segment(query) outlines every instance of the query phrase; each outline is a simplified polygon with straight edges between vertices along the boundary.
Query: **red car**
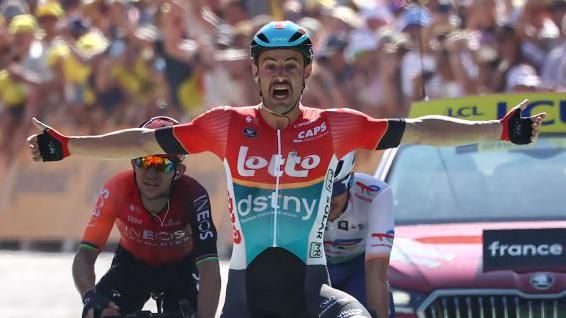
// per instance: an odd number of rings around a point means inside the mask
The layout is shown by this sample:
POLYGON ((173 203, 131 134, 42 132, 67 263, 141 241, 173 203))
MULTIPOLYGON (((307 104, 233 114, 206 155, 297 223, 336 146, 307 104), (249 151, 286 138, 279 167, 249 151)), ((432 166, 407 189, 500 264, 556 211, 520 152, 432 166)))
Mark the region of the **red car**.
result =
MULTIPOLYGON (((391 256, 389 279, 393 292, 398 318, 566 318, 566 101, 564 96, 550 95, 536 95, 529 98, 531 104, 526 112, 534 113, 539 105, 547 105, 549 115, 536 145, 516 146, 501 142, 494 142, 454 147, 404 146, 385 152, 375 175, 390 184, 394 194, 394 210, 396 222, 394 249, 391 256), (547 104, 551 103, 558 109, 552 109, 547 104)), ((483 107, 464 112, 458 110, 475 104, 467 100, 443 101, 435 105, 455 105, 435 113, 454 114, 475 114, 477 119, 486 119, 485 114, 504 113, 500 108, 496 111, 487 109, 509 104, 505 102, 507 97, 491 96, 492 102, 482 101, 483 107)), ((430 107, 430 113, 440 109, 430 107)))

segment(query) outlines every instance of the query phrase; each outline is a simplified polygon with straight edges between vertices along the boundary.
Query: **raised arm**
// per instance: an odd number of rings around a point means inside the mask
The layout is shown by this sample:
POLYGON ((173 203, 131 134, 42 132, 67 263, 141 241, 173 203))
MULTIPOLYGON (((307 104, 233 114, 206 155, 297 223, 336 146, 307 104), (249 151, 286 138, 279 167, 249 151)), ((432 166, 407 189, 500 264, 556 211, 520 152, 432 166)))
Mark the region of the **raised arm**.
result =
POLYGON ((521 117, 519 113, 527 107, 527 100, 525 100, 509 111, 504 118, 500 120, 476 121, 465 120, 446 116, 426 116, 413 119, 406 119, 406 127, 401 142, 407 144, 425 144, 439 146, 470 144, 488 140, 503 140, 510 141, 517 144, 527 144, 533 141, 538 135, 540 126, 546 114, 542 113, 537 114, 530 117, 521 117))
POLYGON ((42 133, 30 136, 27 140, 34 161, 49 161, 60 160, 72 153, 73 155, 84 156, 106 159, 130 159, 147 155, 164 152, 155 138, 155 130, 144 128, 134 128, 115 131, 103 135, 83 136, 66 136, 34 118, 33 123, 42 133))
POLYGON ((164 153, 173 154, 199 153, 209 150, 220 158, 224 158, 225 149, 231 115, 233 111, 228 107, 217 107, 199 116, 188 123, 156 129, 140 128, 133 128, 114 131, 102 135, 88 136, 66 136, 34 118, 33 123, 42 133, 29 136, 27 141, 34 161, 54 161, 61 160, 70 155, 76 155, 104 159, 133 159, 141 156, 164 153))

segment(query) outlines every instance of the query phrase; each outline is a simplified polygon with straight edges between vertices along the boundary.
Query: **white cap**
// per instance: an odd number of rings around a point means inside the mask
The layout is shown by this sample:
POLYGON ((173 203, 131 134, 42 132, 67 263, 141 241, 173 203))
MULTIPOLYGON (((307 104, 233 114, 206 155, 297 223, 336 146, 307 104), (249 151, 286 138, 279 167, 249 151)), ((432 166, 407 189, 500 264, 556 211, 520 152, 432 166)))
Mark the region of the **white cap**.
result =
POLYGON ((373 19, 378 20, 385 21, 383 22, 389 23, 393 21, 393 16, 391 12, 383 5, 375 5, 377 6, 369 7, 365 8, 360 11, 360 15, 365 21, 373 19))
POLYGON ((514 87, 519 86, 534 87, 538 87, 541 83, 540 79, 535 70, 532 66, 525 64, 521 64, 510 69, 507 75, 506 91, 512 91, 514 87))
POLYGON ((346 56, 351 60, 354 60, 357 54, 364 52, 376 50, 378 46, 378 42, 374 34, 369 31, 359 30, 351 33, 349 41, 345 51, 346 56))

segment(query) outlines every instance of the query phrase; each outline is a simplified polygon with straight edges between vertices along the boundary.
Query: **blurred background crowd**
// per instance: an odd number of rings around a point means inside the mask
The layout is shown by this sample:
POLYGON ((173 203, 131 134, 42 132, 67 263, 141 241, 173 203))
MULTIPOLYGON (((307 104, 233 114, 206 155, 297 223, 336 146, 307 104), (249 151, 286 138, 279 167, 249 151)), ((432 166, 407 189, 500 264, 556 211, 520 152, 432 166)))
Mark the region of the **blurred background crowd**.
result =
POLYGON ((258 104, 259 96, 250 72, 249 43, 254 33, 267 21, 288 19, 300 23, 313 38, 315 47, 314 73, 306 88, 303 99, 305 105, 320 107, 352 107, 376 117, 406 116, 411 101, 516 91, 566 91, 566 0, 242 0, 0 0, 0 147, 3 159, 9 158, 23 147, 25 138, 31 128, 31 117, 36 116, 57 127, 71 126, 74 133, 101 133, 111 128, 135 126, 150 116, 161 114, 188 120, 213 106, 222 105, 236 106, 258 104))

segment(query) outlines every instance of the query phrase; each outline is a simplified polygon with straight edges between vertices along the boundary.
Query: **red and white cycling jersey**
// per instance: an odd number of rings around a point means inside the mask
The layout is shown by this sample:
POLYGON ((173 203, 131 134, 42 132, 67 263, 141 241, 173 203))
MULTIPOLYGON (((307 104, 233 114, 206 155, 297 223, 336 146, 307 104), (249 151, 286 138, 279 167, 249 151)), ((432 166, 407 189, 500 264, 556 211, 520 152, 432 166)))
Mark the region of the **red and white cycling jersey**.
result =
POLYGON ((133 171, 128 171, 116 175, 108 180, 101 190, 96 204, 84 233, 82 243, 92 246, 100 250, 104 247, 115 223, 121 235, 119 244, 132 254, 135 258, 153 266, 157 266, 178 261, 191 253, 197 262, 213 257, 217 257, 216 241, 217 235, 212 219, 209 197, 205 189, 194 179, 184 175, 172 184, 169 203, 165 210, 155 216, 150 214, 143 206, 133 171))
POLYGON ((217 107, 201 115, 189 123, 156 130, 157 141, 167 153, 195 153, 210 151, 223 160, 227 177, 229 200, 229 212, 232 220, 234 245, 230 269, 244 269, 261 253, 271 247, 281 247, 292 253, 308 265, 326 265, 323 242, 324 231, 329 208, 335 167, 342 156, 355 148, 372 149, 384 149, 399 146, 405 125, 402 120, 374 119, 362 113, 349 109, 318 109, 301 106, 299 118, 284 129, 274 129, 265 122, 258 106, 243 107, 217 107))
POLYGON ((350 189, 348 204, 343 214, 333 221, 329 221, 326 228, 324 244, 327 259, 330 264, 342 263, 353 259, 365 253, 365 258, 383 257, 388 258, 391 252, 394 239, 394 217, 392 209, 393 203, 392 192, 388 184, 369 175, 361 173, 355 173, 352 185, 350 189))

